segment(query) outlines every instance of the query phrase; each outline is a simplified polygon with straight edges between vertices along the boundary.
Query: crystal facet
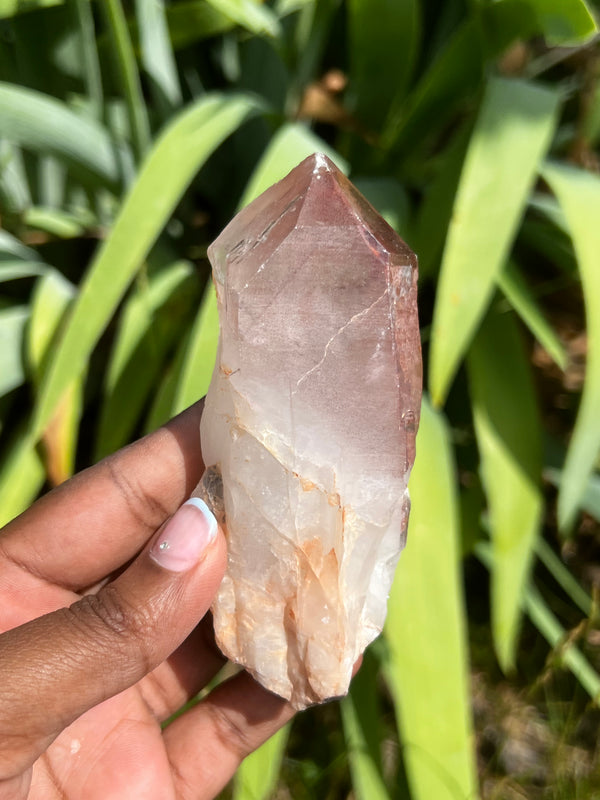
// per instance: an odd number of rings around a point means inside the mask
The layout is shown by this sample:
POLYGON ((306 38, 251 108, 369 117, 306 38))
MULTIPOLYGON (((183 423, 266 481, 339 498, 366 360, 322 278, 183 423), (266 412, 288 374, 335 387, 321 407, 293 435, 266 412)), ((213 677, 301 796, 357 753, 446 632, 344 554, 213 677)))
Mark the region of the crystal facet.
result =
POLYGON ((290 700, 297 709, 347 692, 355 659, 382 629, 391 581, 404 542, 409 510, 407 483, 413 460, 421 390, 421 361, 416 299, 416 256, 325 155, 314 154, 238 214, 209 248, 220 318, 220 347, 201 425, 202 450, 207 470, 200 489, 215 508, 220 492, 228 541, 228 568, 213 607, 217 643, 227 657, 245 666, 265 687, 290 700))

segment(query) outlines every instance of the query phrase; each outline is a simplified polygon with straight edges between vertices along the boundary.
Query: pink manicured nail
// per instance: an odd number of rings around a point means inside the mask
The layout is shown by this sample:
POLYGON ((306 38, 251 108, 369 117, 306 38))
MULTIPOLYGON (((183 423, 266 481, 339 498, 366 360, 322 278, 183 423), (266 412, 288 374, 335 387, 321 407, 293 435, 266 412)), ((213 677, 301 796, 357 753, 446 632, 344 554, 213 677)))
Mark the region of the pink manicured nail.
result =
POLYGON ((158 564, 165 569, 176 572, 182 572, 191 568, 197 563, 208 546, 215 539, 217 532, 217 521, 205 503, 197 498, 192 498, 183 504, 165 526, 150 549, 150 556, 158 564))

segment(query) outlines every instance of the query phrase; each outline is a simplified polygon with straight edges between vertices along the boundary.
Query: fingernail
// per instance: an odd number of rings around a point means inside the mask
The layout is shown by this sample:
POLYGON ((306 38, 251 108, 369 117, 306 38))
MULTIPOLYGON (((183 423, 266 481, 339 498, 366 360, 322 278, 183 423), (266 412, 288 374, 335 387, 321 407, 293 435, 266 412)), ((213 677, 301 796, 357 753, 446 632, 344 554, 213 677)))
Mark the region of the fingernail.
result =
POLYGON ((152 559, 163 568, 176 572, 183 572, 195 566, 209 545, 216 538, 217 530, 217 521, 205 503, 197 498, 192 498, 182 505, 159 533, 149 552, 152 559))

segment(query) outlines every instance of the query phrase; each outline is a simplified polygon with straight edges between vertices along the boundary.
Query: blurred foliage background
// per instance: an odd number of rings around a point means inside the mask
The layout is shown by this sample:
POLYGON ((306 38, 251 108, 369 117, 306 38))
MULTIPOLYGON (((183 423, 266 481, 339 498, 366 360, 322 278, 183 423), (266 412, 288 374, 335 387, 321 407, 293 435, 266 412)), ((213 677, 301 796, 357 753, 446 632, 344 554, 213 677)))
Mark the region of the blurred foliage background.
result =
POLYGON ((227 798, 355 798, 359 800, 454 800, 458 798, 600 798, 599 760, 600 632, 598 621, 600 486, 600 52, 595 21, 600 9, 582 0, 119 0, 0 0, 0 519, 6 523, 49 487, 167 419, 207 391, 216 347, 217 321, 205 248, 236 211, 315 149, 328 153, 419 255, 421 316, 426 390, 411 489, 413 504, 408 547, 399 565, 384 635, 370 649, 347 699, 308 711, 245 762, 227 798))

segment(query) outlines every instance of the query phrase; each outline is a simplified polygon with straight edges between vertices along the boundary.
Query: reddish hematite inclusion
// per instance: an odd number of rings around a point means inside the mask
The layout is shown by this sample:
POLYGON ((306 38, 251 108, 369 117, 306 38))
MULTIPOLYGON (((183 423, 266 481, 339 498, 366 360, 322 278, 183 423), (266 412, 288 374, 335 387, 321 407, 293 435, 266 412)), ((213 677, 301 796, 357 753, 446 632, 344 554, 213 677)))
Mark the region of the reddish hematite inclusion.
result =
POLYGON ((417 310, 417 257, 327 157, 315 153, 239 213, 209 248, 219 309, 220 329, 219 351, 201 427, 203 457, 208 469, 201 490, 206 496, 220 473, 228 544, 228 569, 213 608, 217 640, 226 656, 244 665, 265 687, 289 699, 298 708, 346 693, 355 660, 383 627, 387 597, 398 557, 404 544, 409 505, 406 486, 413 461, 421 391, 421 360, 417 310))

